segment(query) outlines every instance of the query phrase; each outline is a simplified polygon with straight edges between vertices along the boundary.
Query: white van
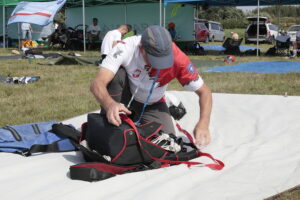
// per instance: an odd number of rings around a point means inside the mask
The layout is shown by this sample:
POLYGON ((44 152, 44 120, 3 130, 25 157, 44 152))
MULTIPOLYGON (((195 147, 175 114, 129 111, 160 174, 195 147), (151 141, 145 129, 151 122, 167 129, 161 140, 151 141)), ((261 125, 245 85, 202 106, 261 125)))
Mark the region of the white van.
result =
POLYGON ((225 38, 225 35, 223 27, 221 23, 214 21, 209 21, 204 19, 200 19, 196 21, 199 22, 197 23, 202 22, 205 24, 209 31, 209 40, 213 42, 215 41, 219 41, 223 42, 225 38))

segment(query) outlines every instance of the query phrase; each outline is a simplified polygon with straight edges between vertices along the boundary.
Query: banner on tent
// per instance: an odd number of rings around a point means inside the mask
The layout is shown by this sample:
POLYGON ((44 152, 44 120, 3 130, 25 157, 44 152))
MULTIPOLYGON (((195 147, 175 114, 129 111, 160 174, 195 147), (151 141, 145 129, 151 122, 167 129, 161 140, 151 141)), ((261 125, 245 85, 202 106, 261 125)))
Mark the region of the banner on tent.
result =
POLYGON ((54 18, 56 14, 62 7, 65 4, 66 0, 56 0, 58 1, 46 2, 20 2, 16 7, 12 13, 8 21, 8 25, 13 23, 17 23, 20 22, 34 24, 43 26, 48 24, 53 21, 54 18))

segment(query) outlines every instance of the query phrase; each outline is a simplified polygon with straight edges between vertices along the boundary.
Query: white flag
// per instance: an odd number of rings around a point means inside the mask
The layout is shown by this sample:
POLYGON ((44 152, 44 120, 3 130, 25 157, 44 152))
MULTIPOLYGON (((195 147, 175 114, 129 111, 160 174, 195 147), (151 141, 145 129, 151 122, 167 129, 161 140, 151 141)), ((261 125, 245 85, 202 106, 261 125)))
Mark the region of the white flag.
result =
POLYGON ((56 0, 58 1, 46 2, 20 2, 16 7, 12 13, 8 21, 8 25, 14 23, 22 22, 27 23, 39 25, 43 26, 48 24, 53 21, 54 18, 56 14, 62 7, 65 4, 66 0, 56 0))

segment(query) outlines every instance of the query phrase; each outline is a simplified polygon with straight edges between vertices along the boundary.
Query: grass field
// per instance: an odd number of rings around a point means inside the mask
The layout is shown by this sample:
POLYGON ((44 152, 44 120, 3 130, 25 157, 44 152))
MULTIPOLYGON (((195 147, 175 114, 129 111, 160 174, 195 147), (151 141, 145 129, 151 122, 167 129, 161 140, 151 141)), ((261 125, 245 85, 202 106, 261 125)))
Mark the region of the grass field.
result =
MULTIPOLYGON (((12 125, 33 122, 52 120, 60 121, 69 118, 98 109, 99 105, 89 91, 90 82, 97 72, 97 66, 63 65, 50 66, 38 64, 49 62, 46 60, 31 60, 22 59, 20 60, 1 60, 0 71, 0 75, 23 76, 39 76, 42 78, 37 82, 25 85, 18 85, 0 84, 0 127, 8 124, 12 125)), ((289 95, 300 96, 300 73, 276 74, 235 73, 234 73, 200 73, 204 80, 214 93, 228 93, 251 94, 274 95, 289 95)), ((267 200, 279 200, 288 199, 293 200, 300 199, 300 189, 296 189, 282 194, 286 196, 280 195, 267 200)), ((285 58, 279 57, 262 57, 237 57, 237 62, 257 61, 268 60, 286 60, 285 58)), ((194 60, 201 60, 222 62, 224 55, 208 55, 204 56, 190 56, 194 60)), ((181 87, 176 81, 172 81, 169 86, 169 90, 181 90, 181 87)), ((11 49, 0 49, 0 56, 11 55, 11 49)), ((79 53, 85 56, 98 56, 98 51, 92 51, 84 54, 80 51, 79 53)), ((203 66, 200 69, 208 68, 208 66, 203 66)), ((300 61, 299 58, 292 61, 300 61)), ((269 46, 265 45, 266 50, 269 46)), ((61 52, 66 54, 68 52, 61 52)))

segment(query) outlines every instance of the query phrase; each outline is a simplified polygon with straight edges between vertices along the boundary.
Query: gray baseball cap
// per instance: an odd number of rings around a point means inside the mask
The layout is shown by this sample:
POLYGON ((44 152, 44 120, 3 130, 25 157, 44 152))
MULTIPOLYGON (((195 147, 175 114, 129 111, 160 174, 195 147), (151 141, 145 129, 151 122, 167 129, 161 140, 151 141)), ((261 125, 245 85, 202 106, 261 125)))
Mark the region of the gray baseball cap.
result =
POLYGON ((142 45, 145 50, 146 53, 149 61, 152 67, 158 69, 165 69, 173 66, 174 62, 173 52, 172 47, 172 40, 170 34, 166 29, 162 27, 157 25, 153 25, 146 28, 142 35, 141 42, 142 45))

